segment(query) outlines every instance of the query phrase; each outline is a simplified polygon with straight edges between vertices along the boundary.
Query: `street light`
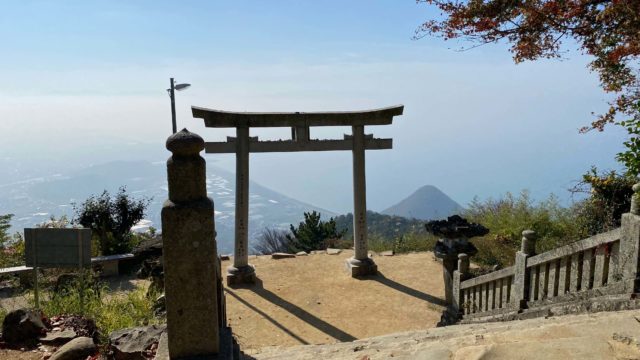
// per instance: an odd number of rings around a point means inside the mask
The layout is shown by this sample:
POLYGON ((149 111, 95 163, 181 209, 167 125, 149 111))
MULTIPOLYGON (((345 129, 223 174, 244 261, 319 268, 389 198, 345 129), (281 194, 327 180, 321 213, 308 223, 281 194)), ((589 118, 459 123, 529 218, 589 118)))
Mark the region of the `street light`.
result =
POLYGON ((186 89, 192 85, 187 83, 179 84, 174 84, 174 78, 170 78, 170 88, 166 90, 170 93, 169 94, 171 101, 172 124, 174 135, 177 131, 176 119, 175 102, 175 91, 180 91, 186 89))

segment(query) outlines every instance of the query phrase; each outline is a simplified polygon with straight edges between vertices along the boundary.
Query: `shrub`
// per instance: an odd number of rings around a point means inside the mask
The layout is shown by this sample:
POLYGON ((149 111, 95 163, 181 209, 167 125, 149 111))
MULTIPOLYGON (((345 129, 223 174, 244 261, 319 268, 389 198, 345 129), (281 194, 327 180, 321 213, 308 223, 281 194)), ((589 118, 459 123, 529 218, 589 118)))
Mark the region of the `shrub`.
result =
POLYGON ((583 180, 570 191, 577 193, 586 193, 590 194, 588 198, 578 203, 574 208, 580 228, 588 235, 592 235, 613 229, 620 226, 622 214, 630 211, 631 198, 633 194, 632 187, 638 180, 633 176, 617 174, 614 170, 600 174, 594 166, 591 171, 583 175, 583 180))
POLYGON ((341 239, 345 232, 344 230, 338 232, 335 220, 331 218, 327 222, 320 220, 321 214, 314 211, 310 213, 304 212, 304 221, 299 223, 298 227, 290 226, 291 234, 286 235, 291 245, 291 251, 303 251, 307 252, 315 250, 321 250, 327 248, 327 242, 341 239))
POLYGON ((161 320, 154 315, 153 304, 153 298, 146 296, 147 290, 142 287, 123 293, 110 293, 107 284, 95 282, 88 272, 84 275, 83 282, 76 280, 62 292, 51 291, 43 296, 40 304, 44 314, 50 317, 58 315, 81 315, 95 320, 97 326, 101 336, 101 341, 106 341, 109 334, 115 330, 158 323, 161 320))
POLYGON ((536 249, 540 252, 549 250, 583 238, 585 235, 576 222, 577 215, 569 209, 562 207, 555 196, 551 196, 546 200, 534 203, 527 191, 522 191, 517 197, 510 193, 497 200, 489 199, 482 202, 474 199, 462 215, 470 221, 481 224, 490 229, 490 233, 486 236, 474 238, 471 240, 478 249, 478 253, 472 261, 488 265, 498 265, 503 266, 513 264, 515 253, 520 247, 522 231, 529 229, 536 231, 538 238, 536 249))
POLYGON ((136 201, 130 198, 124 187, 121 187, 117 193, 113 198, 106 190, 99 196, 92 196, 79 206, 74 205, 75 215, 74 222, 91 229, 98 240, 100 246, 101 254, 106 255, 126 253, 131 251, 135 245, 134 242, 135 238, 131 235, 131 228, 138 222, 144 218, 144 214, 150 200, 146 199, 136 201))
POLYGON ((287 237, 288 233, 287 231, 276 229, 265 228, 258 237, 256 246, 254 244, 254 251, 260 254, 266 255, 271 254, 277 252, 288 252, 292 251, 291 241, 289 237, 287 237))

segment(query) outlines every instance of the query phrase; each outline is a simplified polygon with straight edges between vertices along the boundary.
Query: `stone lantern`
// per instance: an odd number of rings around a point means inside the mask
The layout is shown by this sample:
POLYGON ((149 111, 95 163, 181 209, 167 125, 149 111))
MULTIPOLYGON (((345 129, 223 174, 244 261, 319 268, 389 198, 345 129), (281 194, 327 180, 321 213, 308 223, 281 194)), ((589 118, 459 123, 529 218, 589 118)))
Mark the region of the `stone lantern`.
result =
POLYGON ((443 265, 443 273, 445 289, 445 298, 447 305, 453 304, 453 274, 458 265, 458 254, 466 254, 469 258, 477 253, 477 249, 473 244, 469 242, 469 238, 486 235, 490 230, 480 224, 470 223, 465 219, 457 215, 453 215, 444 220, 436 220, 425 223, 426 231, 440 237, 435 245, 434 250, 435 256, 442 259, 443 265))

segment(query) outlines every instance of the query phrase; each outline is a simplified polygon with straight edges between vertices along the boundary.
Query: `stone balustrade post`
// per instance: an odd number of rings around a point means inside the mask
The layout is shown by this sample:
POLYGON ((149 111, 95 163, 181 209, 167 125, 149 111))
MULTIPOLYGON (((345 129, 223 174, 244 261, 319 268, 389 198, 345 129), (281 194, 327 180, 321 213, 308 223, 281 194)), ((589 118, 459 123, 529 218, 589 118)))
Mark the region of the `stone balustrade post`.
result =
POLYGON ((166 139, 166 148, 171 151, 172 155, 167 162, 168 186, 168 198, 161 209, 167 321, 168 352, 171 359, 194 357, 208 357, 219 353, 220 347, 219 312, 218 269, 214 221, 214 203, 206 194, 206 162, 199 154, 204 148, 204 142, 201 137, 184 129, 166 139))
POLYGON ((633 293, 640 289, 639 269, 640 243, 640 182, 632 187, 633 191, 631 202, 631 212, 622 215, 621 224, 620 254, 619 261, 622 279, 625 284, 625 291, 629 293, 633 293))
POLYGON ((522 237, 521 250, 516 253, 514 268, 514 278, 512 294, 513 299, 512 303, 515 310, 520 310, 526 307, 529 285, 529 275, 526 266, 527 258, 535 255, 536 233, 531 230, 526 230, 522 232, 522 237))
POLYGON ((459 315, 463 309, 464 305, 462 302, 462 294, 460 289, 460 285, 462 281, 466 280, 469 276, 469 255, 462 253, 458 255, 458 261, 457 268, 453 274, 453 302, 452 304, 454 313, 459 315))

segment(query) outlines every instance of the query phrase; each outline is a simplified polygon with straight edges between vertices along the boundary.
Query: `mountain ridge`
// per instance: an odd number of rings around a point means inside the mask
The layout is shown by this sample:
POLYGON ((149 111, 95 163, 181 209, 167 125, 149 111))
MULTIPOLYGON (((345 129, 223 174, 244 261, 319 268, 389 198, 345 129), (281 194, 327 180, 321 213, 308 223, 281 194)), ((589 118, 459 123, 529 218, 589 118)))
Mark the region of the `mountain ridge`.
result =
POLYGON ((431 185, 424 185, 402 200, 395 204, 381 211, 381 214, 398 216, 422 220, 435 220, 445 218, 461 211, 464 208, 435 186, 431 185))

